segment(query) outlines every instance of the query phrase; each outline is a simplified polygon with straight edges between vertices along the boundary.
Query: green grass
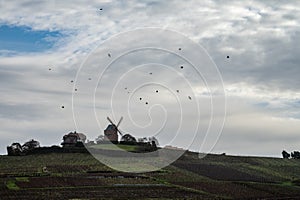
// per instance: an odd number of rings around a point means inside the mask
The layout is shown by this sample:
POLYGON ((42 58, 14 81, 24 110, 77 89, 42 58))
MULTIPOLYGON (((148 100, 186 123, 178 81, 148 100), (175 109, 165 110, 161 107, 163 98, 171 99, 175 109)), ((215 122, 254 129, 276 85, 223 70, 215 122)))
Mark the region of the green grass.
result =
POLYGON ((289 181, 285 182, 281 182, 283 183, 280 185, 285 186, 294 186, 294 183, 293 183, 289 181))
MULTIPOLYGON (((211 190, 199 190, 181 183, 187 182, 192 184, 205 183, 211 187, 216 183, 223 181, 207 178, 205 174, 189 171, 185 168, 179 168, 174 164, 161 169, 160 172, 143 173, 140 175, 150 179, 144 179, 126 178, 122 179, 116 178, 101 178, 102 186, 81 186, 63 185, 56 187, 28 188, 22 185, 30 185, 33 180, 38 181, 40 177, 43 179, 48 177, 66 177, 82 175, 85 176, 90 176, 94 173, 101 175, 101 173, 117 173, 115 170, 111 169, 95 159, 92 155, 85 153, 66 153, 58 154, 53 153, 49 154, 43 154, 23 156, 0 156, 0 175, 4 175, 0 179, 2 183, 12 194, 18 192, 12 190, 37 190, 35 191, 51 189, 55 190, 82 189, 95 188, 95 190, 108 188, 115 184, 126 183, 133 184, 146 183, 153 184, 160 183, 187 191, 196 192, 207 197, 226 198, 222 192, 210 194, 205 192, 211 190), (46 174, 41 172, 42 167, 47 167, 48 173, 46 174)), ((176 162, 196 164, 200 164, 219 166, 223 166, 256 176, 267 178, 272 178, 273 182, 253 182, 247 181, 243 182, 235 181, 228 181, 230 185, 241 184, 245 185, 244 191, 233 191, 233 198, 235 193, 242 193, 247 189, 250 195, 255 191, 260 191, 269 193, 275 195, 279 194, 283 196, 289 194, 292 196, 300 196, 300 160, 275 158, 253 157, 209 155, 202 159, 199 159, 197 154, 193 153, 187 153, 176 162), (277 191, 274 193, 270 190, 277 191)), ((100 144, 92 146, 94 148, 112 150, 120 150, 117 148, 122 148, 128 151, 134 151, 137 146, 129 145, 120 145, 100 144)), ((152 167, 141 163, 137 159, 135 167, 145 169, 152 167)), ((120 163, 123 168, 129 167, 132 171, 133 166, 120 163)), ((154 157, 149 164, 160 161, 158 158, 154 157)), ((238 196, 235 198, 243 198, 238 196)))
POLYGON ((112 144, 100 144, 96 145, 93 145, 89 147, 97 149, 110 150, 118 150, 122 149, 128 151, 135 151, 137 148, 138 147, 134 145, 130 145, 116 144, 118 145, 112 144))
POLYGON ((113 170, 104 165, 96 159, 91 155, 86 153, 62 153, 60 154, 53 153, 49 154, 45 154, 22 156, 0 156, 0 175, 4 175, 9 174, 10 176, 19 177, 44 176, 48 174, 42 172, 42 168, 47 167, 49 171, 49 175, 60 174, 61 176, 73 174, 78 174, 82 173, 86 171, 109 171, 113 170), (73 166, 77 169, 72 171, 68 170, 58 171, 54 170, 52 166, 55 166, 59 168, 63 169, 68 166, 72 168, 73 166), (82 168, 79 167, 82 166, 82 168))
POLYGON ((17 182, 29 182, 29 178, 27 177, 17 177, 15 178, 17 182))
POLYGON ((6 184, 6 187, 10 190, 19 190, 20 189, 16 184, 14 180, 8 180, 6 184))

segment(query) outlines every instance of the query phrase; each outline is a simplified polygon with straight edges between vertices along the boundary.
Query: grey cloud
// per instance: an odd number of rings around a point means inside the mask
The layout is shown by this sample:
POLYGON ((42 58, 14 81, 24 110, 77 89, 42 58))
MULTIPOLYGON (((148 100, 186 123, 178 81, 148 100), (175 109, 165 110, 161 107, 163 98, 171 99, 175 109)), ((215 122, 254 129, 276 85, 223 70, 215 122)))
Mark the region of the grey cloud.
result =
MULTIPOLYGON (((88 3, 81 1, 53 1, 7 1, 0 9, 0 24, 24 25, 30 27, 34 30, 56 30, 63 33, 62 38, 56 42, 54 48, 43 54, 19 54, 7 56, 3 53, 0 59, 0 72, 1 110, 3 126, 1 132, 1 150, 11 139, 17 139, 24 132, 21 139, 26 140, 34 137, 44 144, 56 143, 63 133, 74 129, 71 107, 71 93, 74 85, 69 82, 74 79, 78 68, 91 50, 99 45, 106 39, 117 33, 143 27, 161 27, 168 28, 181 32, 200 44, 207 50, 221 71, 225 86, 228 90, 228 123, 215 151, 224 151, 235 154, 239 153, 248 154, 252 153, 274 155, 290 144, 290 148, 297 148, 296 137, 299 128, 290 117, 299 119, 299 86, 300 82, 299 54, 299 35, 300 3, 296 1, 252 1, 248 2, 240 1, 223 2, 218 0, 212 1, 136 1, 125 3, 121 1, 92 1, 88 3), (283 119, 277 122, 279 127, 275 131, 273 118, 283 119), (266 120, 265 124, 257 123, 256 118, 266 120), (60 104, 65 104, 66 108, 63 112, 60 108, 60 104), (252 128, 247 125, 247 121, 252 121, 252 128), (53 69, 50 74, 47 70, 50 65, 53 69), (236 145, 230 144, 236 138, 236 145), (103 7, 103 12, 99 12, 99 7, 103 7), (34 107, 34 101, 40 102, 34 107), (241 91, 237 89, 242 84, 241 91), (33 122, 23 122, 27 119, 33 122), (277 93, 283 96, 278 98, 277 93), (229 55, 230 59, 225 58, 229 55), (264 116, 260 115, 262 111, 264 116)), ((98 74, 94 72, 91 83, 86 80, 88 74, 82 74, 83 80, 78 86, 78 95, 82 94, 82 104, 80 112, 89 116, 88 109, 93 108, 85 102, 90 102, 90 91, 85 89, 93 85, 98 74)), ((101 108, 99 117, 106 125, 105 116, 111 114, 108 96, 99 97, 97 106, 101 108)), ((90 135, 96 135, 104 130, 89 129, 90 135)), ((166 79, 167 83, 176 86, 178 79, 166 79)), ((116 69, 114 74, 107 74, 113 78, 123 71, 116 69)), ((110 92, 106 84, 102 91, 106 96, 110 92)), ((203 113, 203 121, 207 122, 210 113, 203 113)), ((133 60, 129 60, 127 64, 137 63, 142 56, 133 60)), ((167 77, 163 73, 156 76, 160 79, 167 77)), ((124 123, 124 129, 130 129, 128 123, 124 123)), ((122 103, 124 99, 120 98, 115 103, 122 103)), ((160 120, 159 111, 154 116, 160 120)), ((189 122, 193 122, 194 118, 191 114, 189 122)), ((91 123, 91 117, 83 122, 91 123)), ((195 149, 201 141, 197 141, 195 149)), ((190 132, 188 125, 185 129, 190 132)), ((168 102, 162 98, 161 102, 168 102)), ((170 132, 175 130, 169 127, 170 132)), ((145 123, 149 118, 144 118, 145 123)), ((136 116, 141 116, 136 112, 136 116)))
POLYGON ((45 116, 44 110, 40 108, 35 104, 28 105, 26 104, 11 105, 7 104, 2 104, 1 102, 0 106, 0 110, 1 110, 0 116, 1 118, 5 118, 19 120, 31 120, 43 117, 45 116))

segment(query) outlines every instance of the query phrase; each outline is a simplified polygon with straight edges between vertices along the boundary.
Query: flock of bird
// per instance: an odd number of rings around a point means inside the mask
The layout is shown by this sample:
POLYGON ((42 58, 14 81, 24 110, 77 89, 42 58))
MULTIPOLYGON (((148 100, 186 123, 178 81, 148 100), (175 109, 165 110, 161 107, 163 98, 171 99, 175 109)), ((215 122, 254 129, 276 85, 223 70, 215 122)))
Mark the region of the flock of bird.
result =
MULTIPOLYGON (((111 58, 111 54, 109 53, 107 54, 109 58, 111 58)), ((192 97, 190 96, 187 97, 189 98, 187 99, 192 100, 192 97)), ((66 107, 63 105, 60 107, 63 109, 66 107)), ((149 75, 151 75, 154 73, 150 72, 149 71, 149 75)), ((226 57, 228 59, 230 58, 228 54, 226 57)), ((182 69, 184 68, 182 64, 180 67, 182 69)), ((69 81, 72 83, 74 83, 74 80, 69 81)), ((177 49, 180 51, 183 49, 179 48, 177 49)), ((90 81, 93 79, 89 78, 87 79, 90 81)), ((140 97, 139 100, 142 101, 142 97, 140 97)), ((102 11, 103 9, 101 8, 98 10, 102 11)), ((47 70, 51 71, 52 69, 50 68, 47 70)), ((123 89, 127 90, 128 88, 126 87, 123 89)), ((159 91, 157 90, 154 92, 158 93, 159 91)), ((179 90, 176 90, 177 93, 179 93, 179 90)), ((148 105, 148 102, 145 102, 146 105, 148 105)), ((75 91, 77 91, 77 88, 75 88, 75 91)), ((128 90, 128 94, 130 93, 128 90)))

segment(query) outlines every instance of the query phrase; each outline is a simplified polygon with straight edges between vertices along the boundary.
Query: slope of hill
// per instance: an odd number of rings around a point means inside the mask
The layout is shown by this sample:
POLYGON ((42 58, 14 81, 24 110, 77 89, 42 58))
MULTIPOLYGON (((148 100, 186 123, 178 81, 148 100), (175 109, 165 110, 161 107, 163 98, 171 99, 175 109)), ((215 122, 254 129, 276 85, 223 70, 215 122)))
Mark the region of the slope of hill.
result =
POLYGON ((23 156, 0 156, 0 199, 98 199, 150 199, 154 198, 167 199, 252 199, 260 198, 279 199, 285 198, 300 199, 300 160, 275 158, 253 157, 245 157, 218 155, 209 155, 202 159, 199 159, 196 153, 187 152, 178 160, 169 166, 159 171, 155 172, 139 174, 125 173, 115 171, 107 167, 100 163, 89 154, 79 153, 60 153, 42 154, 23 156))

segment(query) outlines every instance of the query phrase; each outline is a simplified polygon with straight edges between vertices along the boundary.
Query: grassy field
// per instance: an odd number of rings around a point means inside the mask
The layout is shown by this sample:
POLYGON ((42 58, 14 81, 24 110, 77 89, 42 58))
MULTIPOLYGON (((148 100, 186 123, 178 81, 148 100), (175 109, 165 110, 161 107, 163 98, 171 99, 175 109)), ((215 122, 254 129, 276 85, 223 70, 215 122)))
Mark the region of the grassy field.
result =
POLYGON ((88 147, 97 149, 112 150, 118 150, 122 149, 128 151, 134 151, 138 148, 137 147, 133 145, 128 145, 118 144, 114 145, 116 144, 102 144, 98 145, 93 145, 88 147))
POLYGON ((115 171, 107 167, 100 163, 90 155, 85 153, 78 153, 44 154, 12 157, 4 156, 0 156, 0 199, 121 199, 233 199, 256 199, 260 198, 269 199, 281 199, 285 198, 294 199, 300 199, 300 160, 289 159, 254 157, 245 157, 218 155, 209 155, 202 159, 198 158, 197 154, 189 152, 183 155, 180 159, 160 171, 138 174, 124 173, 115 171))

